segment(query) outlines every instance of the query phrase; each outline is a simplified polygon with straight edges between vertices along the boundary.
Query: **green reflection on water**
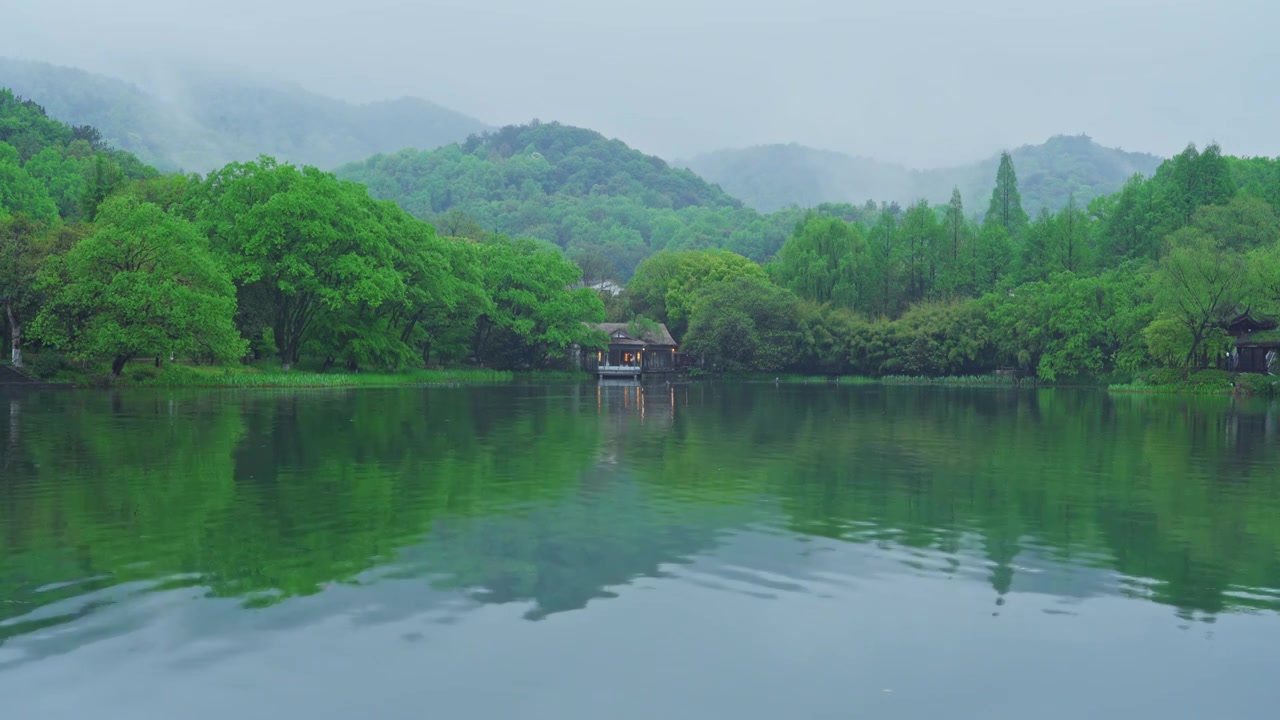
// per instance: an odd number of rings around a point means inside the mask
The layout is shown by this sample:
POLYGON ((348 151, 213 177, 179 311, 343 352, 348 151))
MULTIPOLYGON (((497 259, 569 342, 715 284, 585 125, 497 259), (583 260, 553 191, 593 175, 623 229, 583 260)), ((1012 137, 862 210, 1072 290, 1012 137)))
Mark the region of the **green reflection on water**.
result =
POLYGON ((0 582, 0 640, 75 619, 114 599, 108 591, 138 580, 159 588, 193 587, 258 608, 319 591, 334 583, 376 583, 382 575, 430 578, 434 586, 466 592, 479 602, 531 602, 530 618, 579 609, 631 582, 697 556, 714 555, 726 533, 765 532, 886 549, 915 571, 948 574, 975 564, 998 598, 1018 590, 1027 558, 1049 559, 1060 571, 1034 581, 1035 591, 1067 595, 1083 592, 1062 568, 1104 570, 1121 578, 1086 592, 1129 594, 1172 606, 1185 617, 1280 608, 1280 441, 1276 406, 1222 398, 1109 397, 1097 392, 693 384, 673 387, 583 386, 288 392, 135 394, 41 393, 0 398, 0 582))

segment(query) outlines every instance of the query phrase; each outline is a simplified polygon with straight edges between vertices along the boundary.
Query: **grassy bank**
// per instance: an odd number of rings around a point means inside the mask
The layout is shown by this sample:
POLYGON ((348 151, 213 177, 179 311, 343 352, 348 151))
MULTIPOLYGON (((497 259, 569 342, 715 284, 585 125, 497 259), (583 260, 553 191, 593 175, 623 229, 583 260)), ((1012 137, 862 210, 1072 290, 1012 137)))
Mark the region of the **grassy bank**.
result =
MULTIPOLYGON (((757 374, 722 374, 715 377, 725 380, 749 382, 775 382, 779 384, 812 384, 937 386, 1008 387, 1016 386, 1020 383, 1009 376, 958 376, 936 377, 895 375, 878 377, 858 376, 817 376, 786 374, 757 374)), ((1020 384, 1027 385, 1034 384, 1034 379, 1022 379, 1020 384)))
POLYGON ((1158 370, 1141 375, 1129 383, 1110 385, 1107 390, 1116 393, 1202 395, 1254 395, 1268 397, 1280 395, 1280 388, 1276 377, 1254 374, 1236 373, 1214 370, 1206 370, 1184 375, 1178 371, 1158 370))
MULTIPOLYGON (((330 371, 299 369, 284 371, 275 366, 196 366, 177 363, 165 364, 158 368, 149 362, 129 364, 112 386, 131 388, 161 387, 166 388, 312 388, 377 387, 507 384, 522 382, 576 382, 590 378, 586 373, 559 371, 516 372, 474 368, 439 370, 417 369, 391 373, 330 371)), ((68 367, 45 379, 51 382, 68 384, 80 387, 99 387, 107 385, 105 368, 86 370, 68 367)))

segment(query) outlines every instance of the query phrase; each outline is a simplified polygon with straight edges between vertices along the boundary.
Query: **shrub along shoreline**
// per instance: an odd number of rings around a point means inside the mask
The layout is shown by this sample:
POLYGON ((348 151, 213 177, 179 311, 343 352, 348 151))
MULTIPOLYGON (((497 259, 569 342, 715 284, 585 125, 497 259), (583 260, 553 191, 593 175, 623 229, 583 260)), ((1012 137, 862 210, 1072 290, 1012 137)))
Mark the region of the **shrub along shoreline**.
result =
POLYGON ((232 365, 191 365, 179 363, 164 363, 159 368, 149 363, 135 363, 126 367, 117 380, 111 382, 106 367, 86 370, 66 366, 55 374, 44 377, 33 375, 45 383, 80 388, 117 387, 126 388, 220 388, 243 389, 268 388, 373 388, 419 386, 510 384, 521 382, 581 381, 590 377, 584 372, 544 370, 520 372, 479 368, 417 369, 394 372, 311 371, 303 369, 284 371, 275 366, 232 365))
POLYGON ((1240 395, 1266 397, 1280 396, 1280 378, 1256 374, 1208 370, 1183 376, 1176 371, 1157 370, 1137 375, 1129 382, 1112 382, 1113 378, 1080 378, 1050 382, 1031 377, 1017 377, 998 375, 950 376, 939 377, 894 375, 881 377, 746 373, 742 374, 706 374, 702 376, 731 381, 757 383, 774 383, 782 385, 815 384, 858 386, 868 385, 1006 389, 1040 389, 1082 387, 1099 388, 1111 393, 1179 395, 1240 395))
MULTIPOLYGON (((109 387, 140 388, 220 388, 239 389, 270 388, 366 388, 568 382, 585 382, 595 379, 587 372, 568 370, 542 370, 514 371, 479 368, 413 369, 396 372, 355 372, 298 369, 285 371, 272 364, 248 365, 195 365, 165 362, 159 368, 148 362, 137 362, 129 365, 115 382, 109 381, 106 367, 87 370, 64 364, 57 373, 45 376, 26 368, 26 373, 48 384, 84 388, 109 387)), ((1116 378, 1080 378, 1050 382, 1031 377, 1016 378, 1008 375, 932 376, 893 375, 877 377, 755 373, 692 373, 687 381, 713 380, 740 383, 772 383, 783 385, 901 386, 1000 389, 1091 387, 1119 394, 1280 396, 1280 378, 1265 375, 1208 370, 1183 375, 1175 370, 1160 369, 1138 374, 1127 382, 1111 382, 1116 378)))

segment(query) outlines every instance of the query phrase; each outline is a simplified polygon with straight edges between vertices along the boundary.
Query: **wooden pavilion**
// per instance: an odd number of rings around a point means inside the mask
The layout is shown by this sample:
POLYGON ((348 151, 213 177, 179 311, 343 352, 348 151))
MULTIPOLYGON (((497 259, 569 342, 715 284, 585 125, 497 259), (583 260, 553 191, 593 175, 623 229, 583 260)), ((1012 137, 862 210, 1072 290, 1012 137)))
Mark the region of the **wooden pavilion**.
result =
POLYGON ((1248 310, 1234 317, 1228 324, 1227 331, 1233 339, 1234 345, 1225 362, 1225 369, 1236 372, 1248 373, 1277 374, 1277 357, 1280 352, 1280 330, 1277 330, 1278 323, 1272 319, 1254 317, 1248 310))
POLYGON ((664 324, 657 324, 643 331, 633 328, 627 323, 605 323, 592 326, 609 335, 609 347, 605 350, 583 352, 581 360, 583 369, 603 377, 638 377, 643 374, 680 372, 692 364, 690 359, 677 351, 677 344, 664 324))

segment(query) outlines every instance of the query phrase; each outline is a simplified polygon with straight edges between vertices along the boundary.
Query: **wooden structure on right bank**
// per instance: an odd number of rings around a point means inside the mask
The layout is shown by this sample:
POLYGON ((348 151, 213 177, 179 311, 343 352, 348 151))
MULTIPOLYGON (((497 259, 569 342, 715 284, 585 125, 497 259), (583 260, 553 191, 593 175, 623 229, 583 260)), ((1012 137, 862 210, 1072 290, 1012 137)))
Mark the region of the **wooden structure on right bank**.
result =
POLYGON ((1245 311, 1230 321, 1227 328, 1228 334, 1233 338, 1234 346, 1224 362, 1224 369, 1235 372, 1248 373, 1275 374, 1280 370, 1277 366, 1280 353, 1280 332, 1277 328, 1279 324, 1275 320, 1253 316, 1249 311, 1245 311))

